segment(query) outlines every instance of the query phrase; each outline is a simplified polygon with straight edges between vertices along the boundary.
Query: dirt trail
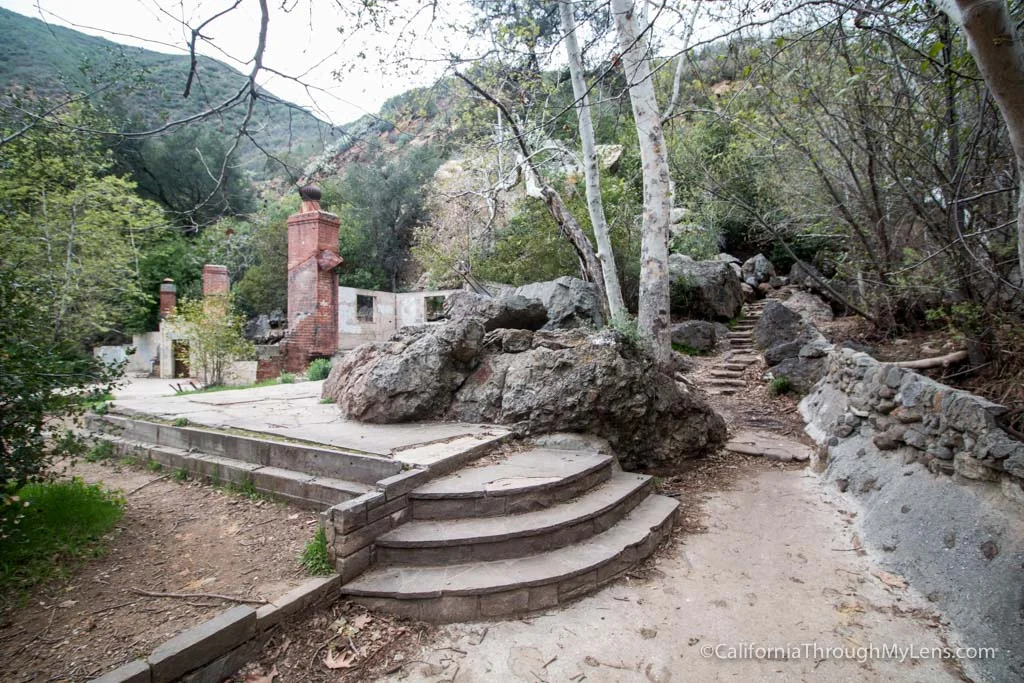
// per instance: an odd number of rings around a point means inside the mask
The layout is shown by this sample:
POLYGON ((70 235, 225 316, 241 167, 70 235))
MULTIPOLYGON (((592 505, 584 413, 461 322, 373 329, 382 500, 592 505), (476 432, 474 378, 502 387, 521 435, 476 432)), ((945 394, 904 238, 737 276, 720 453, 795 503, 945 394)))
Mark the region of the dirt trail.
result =
POLYGON ((25 605, 0 615, 0 681, 85 681, 117 665, 148 655, 157 644, 233 605, 218 599, 182 599, 145 597, 132 591, 207 593, 253 598, 272 598, 284 593, 306 578, 297 558, 305 543, 314 534, 317 514, 260 499, 254 500, 210 486, 192 482, 176 483, 167 472, 155 473, 140 468, 79 462, 67 473, 127 493, 126 513, 111 535, 107 554, 80 567, 68 581, 55 581, 35 591, 25 605))

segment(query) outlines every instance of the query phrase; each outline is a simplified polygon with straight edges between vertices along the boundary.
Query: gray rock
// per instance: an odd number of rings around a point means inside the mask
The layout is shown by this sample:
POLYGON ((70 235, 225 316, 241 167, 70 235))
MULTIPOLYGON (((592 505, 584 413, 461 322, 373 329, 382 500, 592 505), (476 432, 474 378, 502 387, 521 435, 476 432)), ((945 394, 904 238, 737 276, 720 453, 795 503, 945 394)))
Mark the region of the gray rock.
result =
POLYGON ((787 286, 789 283, 789 278, 782 276, 773 276, 769 278, 768 284, 773 288, 778 289, 787 286))
POLYGON ((345 418, 364 422, 385 423, 413 421, 440 417, 448 409, 452 394, 475 368, 485 335, 484 325, 477 317, 454 321, 422 332, 410 342, 375 342, 359 346, 334 366, 322 390, 323 397, 333 399, 345 418))
POLYGON ((800 351, 804 346, 804 342, 800 339, 778 344, 764 351, 763 356, 768 366, 774 366, 788 359, 799 357, 800 351))
POLYGON ((774 266, 764 255, 759 253, 743 263, 741 269, 743 281, 755 287, 762 283, 767 283, 776 273, 774 266))
POLYGON ((445 302, 444 314, 451 320, 461 320, 473 317, 481 319, 486 331, 504 328, 535 330, 540 329, 548 322, 549 314, 542 301, 518 295, 491 298, 465 291, 459 291, 448 296, 445 302))
POLYGON ((696 261, 684 255, 672 254, 669 258, 669 266, 672 299, 671 308, 673 313, 708 320, 729 320, 735 318, 739 313, 745 298, 742 283, 728 263, 721 261, 696 261))
POLYGON ((603 326, 602 306, 597 287, 578 278, 564 276, 551 281, 527 284, 516 289, 514 294, 531 299, 536 299, 546 308, 548 320, 542 329, 569 329, 583 326, 597 329, 603 326))
POLYGON ((788 379, 792 388, 801 393, 806 394, 810 392, 818 381, 824 376, 827 368, 826 358, 805 359, 797 357, 792 357, 784 360, 772 368, 772 372, 775 377, 784 377, 788 379))
POLYGON ((504 352, 505 343, 520 336, 507 329, 485 335, 481 321, 472 318, 429 328, 411 341, 366 344, 349 353, 324 385, 324 395, 333 398, 345 418, 375 422, 402 422, 437 418, 512 425, 527 435, 561 432, 589 433, 608 440, 625 467, 670 468, 682 459, 711 453, 726 440, 725 422, 702 399, 681 389, 670 375, 612 331, 589 333, 583 330, 538 331, 532 334, 531 349, 514 353, 504 352))
POLYGON ((806 323, 800 315, 777 301, 769 301, 765 306, 761 316, 754 328, 753 333, 755 344, 762 349, 768 349, 786 343, 800 341, 792 355, 797 355, 800 347, 814 338, 815 334, 812 327, 806 323))
POLYGON ((713 351, 718 343, 719 334, 715 323, 698 320, 692 320, 672 325, 671 344, 679 346, 684 346, 701 353, 713 351))
POLYGON ((782 304, 798 313, 806 320, 814 322, 828 322, 834 320, 834 314, 830 306, 815 294, 806 291, 796 290, 782 304))
POLYGON ((790 284, 817 291, 822 288, 819 282, 828 281, 817 268, 810 264, 806 263, 795 262, 791 268, 789 275, 790 284))

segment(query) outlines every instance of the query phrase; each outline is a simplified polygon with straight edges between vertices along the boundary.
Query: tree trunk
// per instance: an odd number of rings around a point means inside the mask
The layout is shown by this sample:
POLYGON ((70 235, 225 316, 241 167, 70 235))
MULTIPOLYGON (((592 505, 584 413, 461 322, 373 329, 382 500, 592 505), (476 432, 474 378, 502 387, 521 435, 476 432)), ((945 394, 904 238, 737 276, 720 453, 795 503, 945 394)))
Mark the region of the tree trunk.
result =
POLYGON ((939 4, 952 20, 962 27, 967 37, 968 47, 1006 124, 1018 169, 1018 182, 1017 251, 1020 276, 1024 281, 1024 48, 1010 14, 1006 0, 945 0, 939 4))
POLYGON ((597 243, 597 257, 601 263, 610 319, 623 318, 625 311, 618 274, 602 200, 596 143, 587 88, 584 80, 582 60, 575 32, 572 0, 560 0, 560 18, 565 40, 568 63, 577 110, 582 151, 588 210, 597 243))
POLYGON ((638 327, 654 356, 662 363, 668 362, 671 352, 670 337, 668 248, 671 202, 670 177, 665 143, 647 54, 648 42, 638 29, 634 0, 611 0, 611 4, 639 142, 644 191, 644 204, 638 322, 638 327))

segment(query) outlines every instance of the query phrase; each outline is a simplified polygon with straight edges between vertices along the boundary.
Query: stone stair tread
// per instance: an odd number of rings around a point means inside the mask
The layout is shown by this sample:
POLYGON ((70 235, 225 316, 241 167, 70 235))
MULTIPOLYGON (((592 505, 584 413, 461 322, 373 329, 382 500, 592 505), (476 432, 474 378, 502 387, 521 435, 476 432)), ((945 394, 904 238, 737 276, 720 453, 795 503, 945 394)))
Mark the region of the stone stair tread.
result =
POLYGON ((451 595, 473 595, 495 593, 523 587, 545 585, 592 571, 613 560, 629 548, 643 543, 651 533, 668 519, 678 508, 677 500, 652 494, 613 527, 583 542, 547 552, 512 559, 441 566, 395 566, 372 569, 342 587, 342 593, 347 595, 405 599, 430 598, 451 595))
POLYGON ((129 446, 150 451, 160 452, 227 467, 250 475, 257 474, 262 477, 270 477, 279 479, 306 482, 314 482, 319 486, 343 492, 354 497, 377 490, 375 486, 358 482, 255 463, 189 449, 183 449, 170 446, 152 444, 122 437, 106 436, 105 439, 122 443, 129 446))
POLYGON ((488 496, 509 496, 548 488, 557 484, 570 482, 611 464, 613 457, 591 452, 538 448, 511 455, 506 459, 493 465, 463 469, 455 473, 437 479, 411 492, 410 496, 415 499, 474 498, 488 496))
POLYGON ((721 395, 726 396, 733 395, 737 393, 737 389, 733 387, 723 387, 719 388, 710 388, 706 393, 713 395, 721 395))
POLYGON ((376 545, 390 547, 438 547, 497 542, 553 531, 583 520, 595 517, 611 509, 647 484, 650 476, 621 472, 614 473, 609 481, 572 501, 537 511, 494 517, 481 517, 446 520, 425 520, 411 521, 377 538, 376 545))
POLYGON ((709 379, 708 384, 712 386, 717 386, 721 387, 730 386, 741 387, 746 386, 746 382, 741 379, 734 379, 722 378, 713 378, 709 379))

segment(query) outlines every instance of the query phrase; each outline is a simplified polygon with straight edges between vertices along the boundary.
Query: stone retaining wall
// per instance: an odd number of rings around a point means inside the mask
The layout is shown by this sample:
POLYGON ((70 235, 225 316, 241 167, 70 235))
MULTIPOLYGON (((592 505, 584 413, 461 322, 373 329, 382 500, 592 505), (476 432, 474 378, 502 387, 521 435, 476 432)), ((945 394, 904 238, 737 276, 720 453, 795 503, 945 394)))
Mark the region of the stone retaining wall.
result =
POLYGON ((865 354, 834 348, 829 354, 826 373, 799 405, 810 435, 823 447, 818 459, 825 477, 847 495, 856 514, 854 524, 860 538, 882 566, 906 578, 912 588, 940 607, 955 629, 959 645, 996 648, 995 657, 960 662, 973 680, 1024 680, 1024 444, 1009 437, 995 422, 1003 408, 977 396, 941 384, 909 370, 882 363, 865 354))
POLYGON ((831 446, 855 434, 870 435, 873 444, 879 451, 896 451, 906 463, 921 462, 933 473, 956 474, 954 481, 971 480, 989 482, 998 485, 1005 496, 1024 508, 1024 443, 1014 439, 996 424, 996 418, 1007 409, 968 392, 946 386, 910 370, 879 362, 870 356, 847 349, 835 349, 830 355, 825 376, 801 403, 801 411, 812 437, 831 446))

